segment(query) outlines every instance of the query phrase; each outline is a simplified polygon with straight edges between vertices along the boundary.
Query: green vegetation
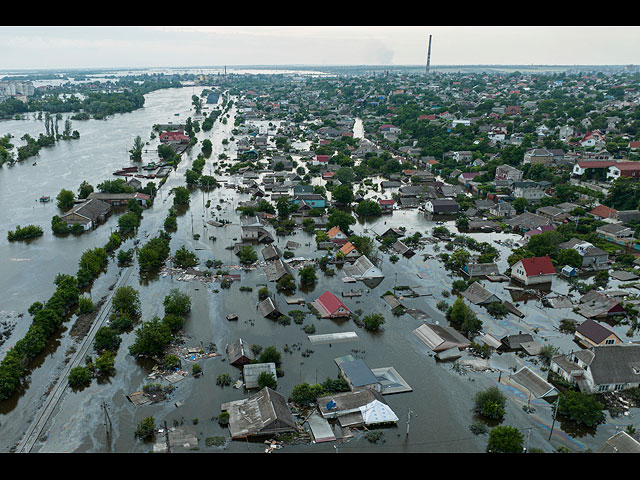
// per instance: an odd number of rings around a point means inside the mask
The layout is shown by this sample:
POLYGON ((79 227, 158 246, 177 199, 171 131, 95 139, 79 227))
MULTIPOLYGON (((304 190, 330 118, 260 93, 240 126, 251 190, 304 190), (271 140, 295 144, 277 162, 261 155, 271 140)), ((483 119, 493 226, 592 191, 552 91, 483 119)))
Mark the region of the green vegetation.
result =
POLYGON ((14 231, 9 230, 8 235, 8 239, 10 242, 29 239, 38 237, 43 235, 43 231, 40 226, 32 225, 28 225, 24 227, 20 227, 19 224, 14 231))
POLYGON ((500 420, 504 417, 506 404, 506 398, 497 387, 490 387, 489 389, 477 393, 474 397, 474 408, 477 413, 489 419, 500 420))
POLYGON ((487 453, 522 453, 523 451, 524 438, 521 432, 517 428, 509 426, 499 426, 492 429, 489 434, 489 438, 487 448, 487 453))

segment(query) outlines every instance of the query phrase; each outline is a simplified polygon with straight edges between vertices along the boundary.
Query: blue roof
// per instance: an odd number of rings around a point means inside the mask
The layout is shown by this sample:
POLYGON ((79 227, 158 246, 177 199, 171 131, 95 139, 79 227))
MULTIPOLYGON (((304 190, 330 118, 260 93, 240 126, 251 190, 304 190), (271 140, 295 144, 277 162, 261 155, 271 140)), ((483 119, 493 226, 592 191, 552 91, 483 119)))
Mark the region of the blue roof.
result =
POLYGON ((371 384, 378 383, 378 380, 369 367, 361 359, 355 359, 357 360, 342 362, 340 366, 352 385, 357 387, 371 384))

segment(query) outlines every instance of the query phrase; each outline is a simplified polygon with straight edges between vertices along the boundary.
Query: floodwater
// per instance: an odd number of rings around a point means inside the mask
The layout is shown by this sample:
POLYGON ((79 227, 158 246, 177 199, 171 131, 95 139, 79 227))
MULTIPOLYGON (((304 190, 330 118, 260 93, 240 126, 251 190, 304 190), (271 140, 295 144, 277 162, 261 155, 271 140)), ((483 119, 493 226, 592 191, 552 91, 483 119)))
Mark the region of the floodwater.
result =
MULTIPOLYGON (((256 309, 258 286, 266 284, 284 311, 308 308, 288 304, 272 283, 268 283, 262 267, 246 270, 238 268, 238 259, 227 247, 240 240, 239 220, 235 212, 236 203, 250 198, 223 187, 207 192, 193 190, 189 210, 178 218, 178 231, 172 235, 171 252, 183 245, 196 252, 202 264, 209 259, 221 260, 232 273, 241 273, 241 281, 224 290, 219 283, 183 282, 169 275, 143 280, 135 270, 128 283, 140 291, 144 321, 163 314, 162 299, 173 287, 191 294, 193 308, 185 323, 186 346, 215 345, 221 356, 199 361, 204 373, 200 378, 185 377, 166 402, 136 407, 124 396, 149 383, 150 368, 127 354, 135 333, 124 334, 116 359, 116 373, 106 382, 96 383, 78 393, 68 389, 34 450, 41 452, 148 452, 152 445, 133 438, 137 424, 147 416, 154 416, 157 425, 195 425, 200 442, 200 451, 262 452, 261 442, 228 442, 224 448, 204 446, 204 438, 229 435, 216 421, 222 403, 248 397, 247 390, 216 386, 216 376, 228 372, 234 381, 241 378, 241 371, 225 362, 225 346, 240 337, 250 344, 277 347, 283 358, 277 390, 287 398, 294 386, 302 382, 314 383, 339 376, 335 358, 350 354, 363 359, 371 368, 394 367, 414 390, 385 397, 400 420, 396 426, 384 429, 383 443, 373 444, 357 433, 353 439, 337 445, 338 452, 484 452, 487 436, 473 434, 468 427, 477 420, 473 414, 473 394, 496 384, 510 397, 503 424, 519 427, 531 446, 549 451, 561 444, 577 451, 596 448, 626 420, 610 419, 593 434, 575 433, 567 435, 558 421, 548 442, 551 419, 549 404, 541 400, 530 400, 536 411, 528 415, 521 408, 529 399, 507 376, 511 370, 531 361, 512 354, 492 357, 492 372, 455 371, 452 363, 437 363, 428 348, 411 332, 423 322, 408 315, 394 316, 380 295, 396 286, 419 286, 428 288, 430 296, 401 299, 407 307, 423 310, 434 322, 447 323, 435 305, 444 298, 454 278, 436 259, 423 258, 445 245, 428 244, 413 257, 393 264, 381 253, 384 279, 376 288, 342 283, 340 270, 331 278, 318 271, 318 282, 312 289, 298 290, 294 295, 311 302, 328 289, 339 295, 341 290, 364 289, 363 297, 343 300, 353 310, 384 313, 386 322, 382 331, 371 334, 350 321, 321 320, 309 314, 302 325, 282 325, 262 317, 256 309), (302 327, 313 323, 317 334, 356 331, 359 341, 329 345, 312 345, 302 327), (225 227, 211 227, 205 221, 222 217, 233 222, 225 227), (236 312, 240 319, 230 323, 225 316, 236 312), (240 285, 253 287, 251 292, 239 291, 240 285), (111 427, 106 428, 105 404, 111 427)), ((53 291, 53 280, 58 272, 76 274, 78 258, 85 249, 105 245, 111 229, 117 227, 117 214, 95 230, 77 237, 57 238, 50 233, 50 218, 58 212, 55 203, 43 205, 36 201, 42 194, 54 197, 62 187, 75 191, 84 179, 95 185, 129 162, 128 153, 136 134, 147 140, 153 124, 184 121, 191 113, 191 96, 201 91, 190 87, 149 93, 143 109, 101 121, 74 122, 82 137, 42 151, 35 167, 30 160, 0 170, 0 240, 16 225, 39 224, 46 234, 30 243, 3 244, 0 259, 0 290, 3 294, 0 312, 17 321, 14 333, 2 347, 2 354, 24 334, 31 320, 26 310, 33 301, 47 299, 53 291)), ((61 372, 73 342, 68 334, 73 318, 35 364, 26 389, 0 405, 1 447, 6 452, 19 441, 46 395, 47 389, 61 372)), ((553 329, 560 318, 579 318, 570 310, 543 309, 537 301, 517 302, 526 317, 521 320, 512 315, 497 322, 480 309, 474 309, 484 323, 485 331, 498 338, 508 333, 535 332, 566 351, 575 347, 570 338, 553 329)), ((200 150, 198 146, 183 156, 183 161, 161 189, 152 209, 146 211, 137 235, 143 242, 158 232, 172 202, 170 188, 184 184, 184 173, 200 150)), ((420 212, 408 210, 354 225, 355 232, 369 234, 382 228, 405 226, 408 234, 418 231, 429 236, 435 224, 420 212)), ((235 107, 226 126, 217 121, 212 131, 198 134, 198 139, 211 138, 214 150, 204 170, 215 171, 220 152, 234 158, 233 141, 226 147, 220 142, 231 136, 235 107)), ((300 243, 296 257, 318 257, 313 236, 299 230, 293 235, 276 238, 281 250, 288 239, 300 243)), ((90 293, 95 302, 106 294, 122 272, 112 260, 106 272, 96 280, 90 293)), ((42 122, 27 120, 0 123, 0 135, 10 132, 17 138, 28 131, 33 137, 44 130, 42 122)), ((286 446, 281 452, 337 452, 332 443, 286 446)), ((503 283, 489 284, 489 288, 502 298, 515 301, 503 283)), ((476 234, 478 241, 517 239, 516 235, 476 234)), ((500 268, 506 268, 507 248, 501 247, 500 268)), ((566 292, 561 279, 553 287, 566 292)), ((241 183, 216 174, 218 180, 241 183)), ((154 153, 147 153, 143 162, 154 159, 154 153)), ((183 360, 183 366, 190 370, 190 362, 183 360)), ((455 232, 452 220, 446 225, 455 232)), ((256 248, 260 261, 262 246, 256 248)))

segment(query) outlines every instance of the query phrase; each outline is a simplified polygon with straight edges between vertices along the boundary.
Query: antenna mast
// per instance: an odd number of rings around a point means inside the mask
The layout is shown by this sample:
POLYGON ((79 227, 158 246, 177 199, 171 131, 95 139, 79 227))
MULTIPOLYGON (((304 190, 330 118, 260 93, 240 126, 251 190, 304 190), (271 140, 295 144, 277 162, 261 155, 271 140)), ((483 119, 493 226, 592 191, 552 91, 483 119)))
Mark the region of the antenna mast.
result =
POLYGON ((430 63, 431 47, 431 43, 432 35, 429 35, 428 52, 427 56, 426 71, 426 75, 429 75, 430 63))

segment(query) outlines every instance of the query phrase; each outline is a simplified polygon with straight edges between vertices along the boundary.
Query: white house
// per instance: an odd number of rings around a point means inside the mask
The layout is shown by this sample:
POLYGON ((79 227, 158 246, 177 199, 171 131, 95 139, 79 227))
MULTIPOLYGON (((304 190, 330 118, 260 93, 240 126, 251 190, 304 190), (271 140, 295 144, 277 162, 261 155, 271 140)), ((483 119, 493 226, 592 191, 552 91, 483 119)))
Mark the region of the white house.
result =
POLYGON ((555 267, 553 265, 549 256, 548 255, 544 257, 537 257, 525 258, 517 262, 512 266, 511 273, 511 277, 516 280, 525 285, 544 284, 552 282, 552 278, 556 273, 555 267))

